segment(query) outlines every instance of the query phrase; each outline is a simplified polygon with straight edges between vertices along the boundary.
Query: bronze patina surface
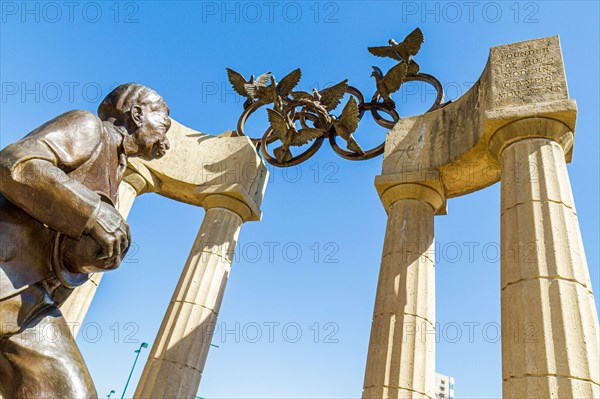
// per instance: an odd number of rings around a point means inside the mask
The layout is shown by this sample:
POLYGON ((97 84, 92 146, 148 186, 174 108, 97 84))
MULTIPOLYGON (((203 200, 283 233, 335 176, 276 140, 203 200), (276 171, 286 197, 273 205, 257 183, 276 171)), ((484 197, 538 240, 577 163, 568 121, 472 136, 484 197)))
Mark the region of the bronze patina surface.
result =
POLYGON ((59 307, 75 287, 85 282, 89 273, 117 268, 129 248, 131 239, 128 225, 115 208, 119 186, 130 155, 150 160, 161 157, 170 148, 166 135, 170 126, 169 109, 162 98, 153 90, 138 84, 125 84, 118 87, 105 98, 98 109, 98 116, 86 111, 71 111, 56 117, 0 151, 0 241, 2 248, 0 259, 0 398, 86 398, 97 397, 94 385, 59 307))
POLYGON ((254 144, 258 147, 265 160, 274 166, 285 167, 296 165, 307 160, 317 152, 325 139, 329 140, 330 145, 337 154, 349 160, 367 160, 384 153, 384 143, 367 150, 363 149, 354 136, 365 111, 369 111, 376 123, 385 128, 391 129, 399 119, 395 101, 391 97, 406 81, 421 81, 432 85, 438 94, 428 112, 444 107, 443 90, 441 83, 434 76, 419 72, 420 68, 413 58, 419 51, 424 41, 423 32, 417 27, 400 43, 390 38, 388 46, 368 47, 369 52, 376 56, 391 59, 398 62, 384 74, 380 67, 374 66, 371 76, 375 79, 376 90, 368 103, 362 93, 356 88, 349 85, 347 79, 337 84, 322 90, 313 89, 313 93, 293 90, 298 84, 302 75, 300 69, 294 70, 278 83, 272 73, 268 72, 254 79, 254 74, 248 81, 239 73, 227 68, 228 78, 235 91, 247 99, 244 105, 244 110, 238 121, 236 134, 244 136, 246 120, 262 106, 273 104, 273 109, 267 109, 269 127, 261 137, 250 137, 254 144), (346 94, 350 97, 339 115, 332 114, 342 101, 346 94), (269 153, 268 146, 278 140, 281 144, 273 150, 274 156, 269 153), (294 156, 290 148, 308 146, 298 155, 294 156), (337 136, 345 141, 346 149, 341 148, 336 141, 337 136), (391 119, 381 116, 380 112, 387 114, 391 119))

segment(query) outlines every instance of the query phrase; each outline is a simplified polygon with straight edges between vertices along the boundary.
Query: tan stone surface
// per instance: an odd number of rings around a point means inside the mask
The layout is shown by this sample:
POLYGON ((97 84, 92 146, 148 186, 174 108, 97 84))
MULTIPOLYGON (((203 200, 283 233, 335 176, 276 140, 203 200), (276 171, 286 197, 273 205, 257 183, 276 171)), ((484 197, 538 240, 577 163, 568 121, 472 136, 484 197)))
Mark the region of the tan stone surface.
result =
MULTIPOLYGON (((504 149, 500 156, 502 167, 501 228, 501 303, 503 367, 503 396, 507 398, 572 398, 600 396, 600 334, 590 279, 567 170, 563 148, 559 143, 547 138, 530 138, 532 134, 540 136, 553 134, 522 130, 523 140, 512 141, 506 146, 491 146, 504 149)), ((560 131, 561 127, 555 123, 537 125, 555 128, 560 131)))
MULTIPOLYGON (((576 110, 575 101, 569 100, 558 37, 554 36, 491 48, 487 66, 479 79, 468 92, 452 103, 436 111, 422 115, 401 119, 389 133, 386 142, 382 175, 412 172, 414 181, 427 180, 431 171, 438 171, 447 197, 456 197, 481 189, 500 180, 500 165, 488 151, 489 138, 502 126, 526 117, 543 117, 558 120, 574 131, 576 110), (519 91, 530 93, 519 96, 511 94, 517 86, 519 91), (521 75, 521 70, 532 74, 530 78, 521 75)), ((570 162, 570 150, 566 157, 570 162)))
MULTIPOLYGON (((221 192, 227 191, 221 188, 211 191, 211 187, 226 187, 234 185, 233 192, 243 192, 251 201, 259 207, 266 187, 265 182, 268 177, 268 172, 262 160, 258 155, 255 148, 247 137, 229 137, 225 135, 214 136, 199 132, 172 120, 172 124, 168 134, 171 147, 163 158, 152 161, 137 159, 130 159, 130 167, 144 177, 153 191, 164 196, 193 205, 202 206, 203 195, 199 195, 200 191, 221 192)), ((257 220, 261 215, 254 215, 257 220)))
POLYGON ((435 371, 435 286, 433 226, 434 208, 426 200, 403 197, 406 192, 414 192, 407 183, 407 190, 393 190, 397 197, 387 206, 388 220, 374 310, 364 383, 363 398, 432 398, 434 393, 435 371))

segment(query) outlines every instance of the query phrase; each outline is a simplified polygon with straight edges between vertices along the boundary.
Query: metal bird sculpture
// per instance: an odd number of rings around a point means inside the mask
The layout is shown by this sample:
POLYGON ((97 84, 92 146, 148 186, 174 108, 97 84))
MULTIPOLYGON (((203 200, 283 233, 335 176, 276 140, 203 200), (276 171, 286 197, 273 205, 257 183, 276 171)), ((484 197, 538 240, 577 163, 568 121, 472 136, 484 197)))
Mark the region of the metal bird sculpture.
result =
POLYGON ((282 112, 288 95, 298 84, 301 78, 301 71, 299 68, 286 75, 278 84, 273 75, 270 76, 271 84, 267 86, 257 87, 248 85, 244 86, 250 95, 258 99, 261 103, 266 104, 274 103, 274 107, 277 111, 282 112))
POLYGON ((390 95, 395 92, 398 91, 405 79, 407 74, 407 62, 401 62, 389 70, 384 77, 380 68, 373 66, 373 71, 371 76, 375 78, 377 90, 379 94, 383 99, 385 104, 395 107, 395 103, 390 95))
POLYGON ((337 134, 346 141, 348 149, 361 155, 365 155, 364 151, 353 137, 352 133, 355 132, 358 127, 359 121, 359 107, 354 97, 351 97, 347 104, 344 107, 342 113, 338 120, 337 118, 333 120, 333 126, 337 134))
POLYGON ((292 92, 291 95, 294 100, 299 100, 304 99, 319 103, 328 111, 334 110, 340 103, 348 88, 348 79, 345 80, 325 89, 318 91, 317 89, 313 89, 313 94, 304 91, 292 92))
POLYGON ((301 146, 323 135, 327 131, 319 128, 304 128, 297 131, 294 121, 294 117, 288 113, 284 115, 273 109, 267 109, 268 117, 271 127, 282 144, 282 145, 274 150, 275 157, 279 163, 284 163, 294 158, 289 148, 290 146, 301 146))
MULTIPOLYGON (((324 139, 328 139, 334 151, 345 158, 353 160, 365 160, 384 153, 385 142, 375 147, 363 150, 353 135, 364 115, 372 115, 377 124, 387 129, 392 128, 400 119, 395 102, 391 96, 399 90, 405 81, 421 81, 434 86, 437 94, 435 101, 427 112, 442 108, 449 103, 443 100, 443 88, 439 80, 429 74, 419 73, 419 66, 413 59, 421 49, 424 39, 422 31, 417 27, 399 43, 392 38, 388 40, 388 45, 368 48, 369 52, 378 57, 390 58, 397 63, 385 73, 378 67, 374 65, 371 75, 375 79, 376 90, 372 97, 365 97, 362 92, 355 87, 348 85, 347 79, 323 90, 294 91, 302 76, 301 69, 295 69, 279 82, 268 72, 255 80, 252 76, 248 82, 237 72, 227 69, 229 79, 237 92, 247 97, 243 112, 239 119, 235 135, 246 136, 245 124, 249 116, 263 106, 267 106, 268 121, 270 126, 261 137, 250 137, 251 141, 261 153, 266 161, 278 167, 286 167, 296 165, 307 160, 317 152, 324 139), (340 105, 346 95, 350 95, 341 113, 332 114, 340 105), (346 142, 346 150, 335 142, 338 136, 346 142), (269 146, 280 140, 280 146, 271 151, 269 146), (293 149, 294 145, 301 148, 297 150, 293 149)), ((408 146, 406 152, 409 159, 412 146, 408 146)))
POLYGON ((253 103, 256 98, 256 92, 258 88, 266 86, 269 81, 271 76, 271 72, 268 72, 255 79, 253 74, 248 82, 240 73, 239 73, 229 68, 226 68, 229 81, 236 92, 243 97, 247 98, 243 105, 244 109, 247 109, 253 103), (251 87, 250 91, 247 87, 251 87))
POLYGON ((420 28, 415 28, 400 44, 393 39, 388 40, 389 46, 369 47, 368 51, 375 56, 391 58, 398 61, 405 61, 410 67, 409 73, 416 74, 419 70, 419 65, 411 58, 418 53, 424 41, 424 37, 420 28))

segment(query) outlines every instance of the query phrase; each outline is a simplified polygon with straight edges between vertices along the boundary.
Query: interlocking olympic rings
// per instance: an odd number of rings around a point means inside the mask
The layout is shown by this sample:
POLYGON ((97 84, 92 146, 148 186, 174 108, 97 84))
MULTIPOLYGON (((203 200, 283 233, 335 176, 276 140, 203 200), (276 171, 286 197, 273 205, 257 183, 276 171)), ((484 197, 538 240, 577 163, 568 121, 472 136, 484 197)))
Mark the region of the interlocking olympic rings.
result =
MULTIPOLYGON (((289 167, 304 162, 314 155, 321 147, 325 139, 328 139, 333 150, 340 156, 346 159, 355 161, 371 159, 380 155, 384 152, 385 140, 377 146, 360 153, 341 148, 337 143, 336 139, 338 135, 333 127, 319 137, 313 140, 312 144, 302 153, 288 160, 280 162, 277 158, 271 155, 268 150, 268 146, 279 139, 270 126, 260 138, 248 136, 254 145, 259 149, 266 162, 278 167, 289 167)), ((375 122, 386 129, 391 129, 400 120, 400 116, 394 107, 387 103, 380 101, 380 94, 376 91, 373 95, 370 102, 365 102, 363 94, 356 87, 348 86, 346 93, 354 97, 357 101, 360 121, 368 110, 375 122), (383 117, 381 113, 387 114, 390 119, 383 117)), ((323 116, 310 107, 300 101, 294 100, 286 96, 282 100, 287 109, 300 109, 294 113, 293 122, 298 122, 304 128, 310 128, 309 122, 313 123, 323 116)), ((406 76, 405 81, 421 81, 432 85, 437 93, 435 100, 427 112, 432 112, 445 106, 443 88, 440 82, 432 75, 421 73, 406 76)), ((237 122, 237 136, 246 136, 245 125, 249 117, 260 108, 269 104, 256 101, 245 109, 237 122)))

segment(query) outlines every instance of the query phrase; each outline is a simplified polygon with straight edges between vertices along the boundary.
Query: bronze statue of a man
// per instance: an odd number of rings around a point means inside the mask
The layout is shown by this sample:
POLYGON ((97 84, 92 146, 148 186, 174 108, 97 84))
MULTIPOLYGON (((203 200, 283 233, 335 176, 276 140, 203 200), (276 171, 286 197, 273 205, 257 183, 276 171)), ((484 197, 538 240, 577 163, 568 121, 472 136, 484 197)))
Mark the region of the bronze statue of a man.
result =
POLYGON ((115 208, 118 190, 129 156, 138 156, 148 160, 161 157, 169 147, 166 133, 170 127, 169 108, 156 92, 140 84, 125 84, 118 87, 105 98, 98 109, 98 117, 86 111, 71 111, 57 117, 37 128, 23 138, 0 151, 0 399, 33 398, 96 398, 97 394, 90 376, 59 307, 76 286, 86 281, 88 273, 117 268, 131 242, 128 225, 115 208))

